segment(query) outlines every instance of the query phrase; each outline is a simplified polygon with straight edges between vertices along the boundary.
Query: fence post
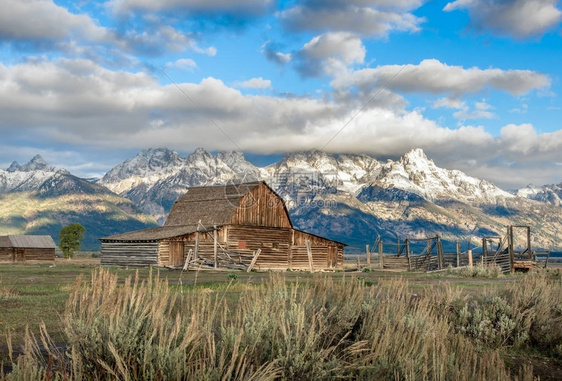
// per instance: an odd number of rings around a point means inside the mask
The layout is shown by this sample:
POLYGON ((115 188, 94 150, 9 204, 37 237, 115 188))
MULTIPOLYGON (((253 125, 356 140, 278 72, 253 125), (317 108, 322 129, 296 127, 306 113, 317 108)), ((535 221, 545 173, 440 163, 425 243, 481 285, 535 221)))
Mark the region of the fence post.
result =
POLYGON ((367 266, 370 270, 371 266, 371 254, 369 249, 369 245, 366 245, 366 258, 367 266))
POLYGON ((384 269, 384 264, 383 245, 382 241, 379 241, 378 245, 379 259, 380 269, 384 269))
POLYGON ((218 255, 218 244, 217 225, 214 225, 213 230, 214 248, 214 267, 215 269, 218 268, 217 253, 218 255))
POLYGON ((410 255, 410 243, 409 239, 407 239, 405 240, 406 250, 406 256, 407 258, 409 271, 413 270, 412 269, 412 267, 410 255))
POLYGON ((457 241, 456 244, 456 267, 460 267, 460 256, 461 246, 460 241, 457 241))
POLYGON ((468 265, 469 267, 473 267, 473 257, 472 250, 469 249, 468 252, 468 265))

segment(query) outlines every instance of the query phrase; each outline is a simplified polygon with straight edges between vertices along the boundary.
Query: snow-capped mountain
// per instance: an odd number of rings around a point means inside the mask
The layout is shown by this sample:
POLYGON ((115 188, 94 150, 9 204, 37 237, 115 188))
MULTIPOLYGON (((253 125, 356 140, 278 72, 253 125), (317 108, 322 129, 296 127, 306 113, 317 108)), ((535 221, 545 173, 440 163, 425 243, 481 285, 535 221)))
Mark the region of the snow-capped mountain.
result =
POLYGON ((281 194, 294 195, 299 192, 332 193, 339 191, 356 195, 364 185, 376 178, 381 168, 381 164, 375 159, 366 155, 344 155, 334 156, 320 151, 296 152, 288 155, 279 162, 265 167, 262 172, 262 179, 266 181, 281 194))
POLYGON ((215 157, 200 147, 184 159, 174 151, 164 148, 142 150, 139 154, 110 170, 99 182, 114 192, 128 198, 140 206, 142 210, 163 222, 169 210, 177 198, 183 194, 189 187, 254 181, 260 178, 260 170, 255 166, 247 161, 241 152, 219 152, 215 157))
POLYGON ((40 155, 37 155, 27 163, 21 166, 16 162, 14 161, 7 170, 0 170, 0 193, 4 193, 18 191, 36 190, 47 180, 56 174, 70 174, 67 170, 49 165, 40 155))
POLYGON ((106 236, 131 230, 156 226, 156 221, 151 217, 144 214, 129 200, 115 194, 104 186, 76 177, 65 169, 50 165, 38 155, 23 166, 14 161, 7 170, 0 170, 0 235, 9 234, 50 234, 56 241, 61 227, 74 222, 81 223, 86 229, 82 248, 89 250, 99 249, 99 237, 106 236))
POLYGON ((51 166, 38 155, 23 166, 15 162, 6 170, 0 170, 0 192, 12 198, 5 198, 6 205, 0 203, 0 227, 22 224, 11 228, 25 232, 37 232, 37 220, 53 220, 43 227, 56 235, 62 224, 76 218, 85 223, 91 243, 110 232, 126 232, 136 226, 154 226, 151 217, 163 223, 174 201, 190 187, 264 180, 285 199, 295 227, 350 244, 348 251, 361 251, 379 235, 386 241, 395 241, 397 237, 421 238, 440 234, 446 243, 472 238, 474 243, 483 236, 501 235, 508 224, 530 224, 533 228, 533 245, 551 249, 557 240, 557 234, 562 228, 560 203, 562 184, 522 189, 517 195, 506 192, 489 182, 472 177, 460 171, 440 168, 419 149, 414 149, 395 161, 381 162, 367 155, 329 154, 319 151, 297 152, 288 155, 278 162, 264 167, 258 167, 247 161, 242 152, 230 151, 211 154, 200 147, 185 158, 166 148, 145 150, 115 167, 96 183, 75 177, 64 169, 51 166), (15 198, 24 198, 33 211, 14 219, 10 210, 15 198), (56 210, 48 209, 55 204, 56 210))
POLYGON ((516 193, 518 197, 528 198, 529 199, 542 202, 553 205, 558 206, 562 206, 562 183, 559 184, 547 185, 540 187, 536 187, 531 184, 526 187, 518 189, 516 193))
POLYGON ((411 194, 417 195, 429 201, 446 200, 454 200, 470 204, 494 204, 515 196, 499 188, 490 182, 471 177, 458 170, 450 170, 437 167, 431 159, 430 161, 421 149, 415 149, 408 152, 397 161, 390 161, 383 165, 379 174, 372 183, 363 188, 359 199, 368 200, 368 194, 372 193, 372 188, 381 188, 385 190, 400 190, 404 196, 411 194))
POLYGON ((278 162, 264 167, 257 167, 247 161, 241 152, 220 152, 214 156, 200 148, 185 158, 167 149, 145 150, 111 170, 99 183, 132 200, 143 210, 163 222, 174 201, 191 186, 214 185, 245 181, 264 180, 286 200, 294 224, 299 228, 340 240, 358 248, 372 241, 377 234, 386 237, 422 237, 437 234, 450 241, 499 234, 510 224, 533 224, 538 218, 544 222, 536 233, 536 243, 545 247, 553 241, 554 232, 562 227, 558 217, 559 211, 514 195, 499 188, 490 182, 472 177, 460 171, 440 168, 419 149, 412 150, 398 160, 382 163, 367 155, 334 155, 319 151, 290 153, 278 162))

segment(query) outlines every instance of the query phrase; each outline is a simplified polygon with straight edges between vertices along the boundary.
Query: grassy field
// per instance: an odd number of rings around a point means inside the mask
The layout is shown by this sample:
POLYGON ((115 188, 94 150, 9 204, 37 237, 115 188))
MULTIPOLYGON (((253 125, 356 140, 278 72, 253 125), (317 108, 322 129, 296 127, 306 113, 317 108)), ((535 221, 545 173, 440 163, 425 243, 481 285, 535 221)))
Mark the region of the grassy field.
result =
MULTIPOLYGON (((411 311, 408 303, 403 305, 405 321, 424 311, 423 317, 416 317, 425 325, 434 324, 452 332, 442 337, 443 341, 462 342, 464 348, 471 348, 468 357, 479 354, 488 358, 498 355, 502 359, 479 365, 483 368, 505 368, 515 377, 530 378, 529 364, 533 369, 532 374, 544 380, 562 379, 562 334, 560 326, 537 328, 544 329, 544 335, 551 336, 546 344, 527 330, 534 322, 526 317, 530 308, 539 308, 520 295, 516 295, 518 289, 530 290, 547 285, 550 293, 543 303, 552 304, 554 325, 562 323, 562 278, 560 268, 553 268, 539 276, 540 285, 529 285, 530 275, 518 274, 496 277, 475 277, 450 271, 430 274, 418 272, 401 273, 375 270, 364 272, 353 271, 353 264, 346 264, 346 271, 312 275, 305 272, 282 272, 282 279, 272 280, 271 274, 259 272, 250 273, 219 271, 183 272, 164 269, 158 272, 159 278, 167 284, 161 291, 163 300, 170 300, 170 311, 177 311, 184 299, 204 297, 211 309, 233 317, 213 323, 219 328, 234 325, 238 315, 258 314, 249 303, 260 304, 260 300, 277 297, 270 288, 268 292, 260 289, 270 287, 273 281, 279 289, 283 283, 288 296, 293 285, 302 285, 310 281, 314 290, 338 289, 333 295, 334 303, 341 297, 341 303, 356 296, 345 294, 349 286, 366 298, 355 301, 357 305, 377 304, 395 294, 396 299, 421 300, 427 303, 411 311), (487 313, 504 316, 507 321, 489 322, 488 326, 497 328, 497 332, 478 328, 485 319, 490 319, 487 313), (519 305, 523 312, 519 316, 512 305, 519 305), (484 316, 476 315, 473 311, 482 311, 484 316), (441 321, 443 315, 448 315, 448 321, 441 321)), ((92 275, 99 266, 99 259, 81 257, 70 261, 57 259, 56 263, 17 264, 0 263, 0 334, 6 335, 9 331, 13 349, 18 353, 25 343, 26 328, 38 335, 42 321, 53 342, 65 347, 73 340, 69 334, 69 327, 76 322, 67 320, 68 314, 88 320, 96 307, 93 301, 88 310, 72 310, 85 303, 78 297, 92 291, 88 286, 92 275), (84 279, 82 288, 77 291, 76 280, 80 275, 84 279), (77 301, 67 304, 68 299, 77 301)), ((361 363, 365 369, 375 369, 386 377, 385 366, 407 379, 422 379, 422 374, 413 373, 413 364, 403 363, 395 364, 385 357, 365 363, 359 361, 352 345, 332 355, 333 368, 328 369, 325 360, 320 368, 314 368, 318 375, 349 375, 348 364, 361 363)), ((147 280, 152 275, 148 269, 110 269, 105 276, 106 282, 112 275, 117 283, 115 294, 130 286, 124 286, 126 277, 133 277, 138 273, 139 280, 147 280)), ((306 302, 314 306, 318 295, 304 287, 298 286, 298 295, 287 304, 286 310, 306 302)), ((292 378, 291 374, 267 366, 256 360, 254 371, 263 375, 268 374, 274 378, 292 378)), ((0 340, 0 362, 10 364, 8 346, 4 340, 0 340)), ((459 350, 452 348, 426 348, 434 357, 459 350)), ((355 344, 378 340, 382 343, 387 339, 363 332, 364 337, 355 344)), ((221 342, 249 340, 247 338, 227 336, 228 340, 222 337, 221 342)), ((205 362, 210 380, 217 370, 205 362)), ((327 300, 315 313, 320 314, 333 302, 327 300)), ((194 312, 203 315, 209 314, 208 306, 194 312)), ((427 373, 437 380, 441 374, 432 370, 427 373)), ((299 341, 302 351, 312 350, 299 341)), ((375 358, 375 353, 367 348, 361 348, 375 358)), ((270 362, 268 366, 279 365, 280 359, 270 362)), ((341 344, 333 343, 327 348, 340 348, 341 344)), ((353 375, 368 378, 369 372, 353 375)), ((250 360, 241 357, 238 366, 250 360)), ((387 342, 389 352, 397 349, 387 342)), ((325 321, 323 327, 337 323, 325 321)), ((105 289, 105 283, 101 282, 97 287, 105 289)), ((279 338, 262 338, 273 342, 279 338)), ((389 322, 389 328, 400 330, 389 322)), ((203 363, 209 359, 196 357, 203 363)), ((285 310, 280 309, 278 314, 284 315, 285 310)), ((356 322, 366 319, 354 317, 356 322)), ((244 321, 242 326, 246 327, 250 322, 244 321)), ((286 322, 277 322, 281 328, 286 322)), ((249 356, 249 350, 245 349, 245 356, 249 356)), ((119 368, 119 361, 112 367, 119 368)))

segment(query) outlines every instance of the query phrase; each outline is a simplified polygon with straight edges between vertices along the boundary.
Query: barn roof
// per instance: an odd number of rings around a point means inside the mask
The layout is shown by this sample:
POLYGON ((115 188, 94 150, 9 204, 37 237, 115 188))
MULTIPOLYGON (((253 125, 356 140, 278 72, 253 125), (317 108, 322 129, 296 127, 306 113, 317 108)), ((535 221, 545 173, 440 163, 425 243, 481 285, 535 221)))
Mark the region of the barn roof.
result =
MULTIPOLYGON (((154 241, 182 236, 196 232, 199 221, 207 228, 226 225, 230 222, 244 196, 263 183, 267 187, 281 200, 288 215, 284 201, 263 181, 250 183, 213 186, 191 187, 187 189, 186 193, 177 200, 172 207, 164 226, 136 231, 100 238, 101 241, 154 241)), ((204 228, 200 226, 200 231, 204 228)))
POLYGON ((163 239, 177 237, 189 234, 197 231, 197 224, 193 225, 167 226, 145 229, 101 238, 102 241, 155 241, 163 239))
POLYGON ((0 247, 28 248, 56 248, 55 243, 50 235, 9 235, 0 237, 0 247))
POLYGON ((229 223, 236 210, 239 205, 242 198, 262 183, 278 196, 289 216, 282 198, 277 195, 265 182, 252 182, 248 183, 216 186, 190 187, 186 193, 177 200, 172 207, 164 226, 191 225, 197 225, 198 221, 202 221, 205 225, 224 225, 229 223))

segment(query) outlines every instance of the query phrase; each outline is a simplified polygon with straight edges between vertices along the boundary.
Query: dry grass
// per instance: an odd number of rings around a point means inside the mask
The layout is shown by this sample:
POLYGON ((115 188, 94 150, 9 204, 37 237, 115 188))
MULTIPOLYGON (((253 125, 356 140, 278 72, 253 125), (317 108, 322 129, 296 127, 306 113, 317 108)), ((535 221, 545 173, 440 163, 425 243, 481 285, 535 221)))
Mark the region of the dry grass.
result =
POLYGON ((9 286, 3 285, 2 279, 0 279, 0 301, 5 300, 10 300, 15 299, 19 297, 19 293, 13 288, 9 286))
MULTIPOLYGON (((181 292, 153 274, 143 282, 138 276, 127 278, 124 284, 119 284, 117 275, 102 269, 93 271, 91 281, 78 279, 71 290, 64 314, 65 350, 56 348, 43 324, 37 337, 27 330, 23 354, 15 358, 10 351, 13 370, 9 375, 0 375, 0 379, 16 380, 33 379, 121 379, 126 380, 205 379, 209 380, 326 379, 343 378, 347 379, 416 380, 532 379, 532 369, 523 367, 520 374, 510 374, 496 349, 486 349, 455 328, 449 317, 465 302, 458 289, 437 285, 422 297, 411 294, 407 282, 398 279, 382 282, 375 288, 354 277, 345 277, 337 283, 327 276, 317 276, 305 282, 287 282, 284 274, 272 274, 269 280, 255 286, 242 288, 238 303, 227 302, 225 295, 228 290, 212 293, 194 289, 181 292)), ((520 297, 519 304, 524 305, 530 301, 520 297)))

